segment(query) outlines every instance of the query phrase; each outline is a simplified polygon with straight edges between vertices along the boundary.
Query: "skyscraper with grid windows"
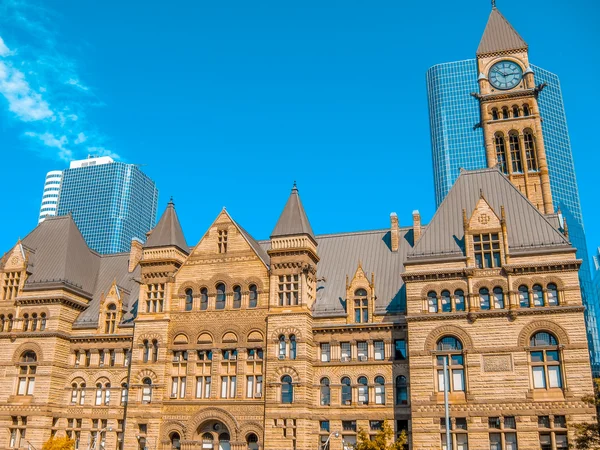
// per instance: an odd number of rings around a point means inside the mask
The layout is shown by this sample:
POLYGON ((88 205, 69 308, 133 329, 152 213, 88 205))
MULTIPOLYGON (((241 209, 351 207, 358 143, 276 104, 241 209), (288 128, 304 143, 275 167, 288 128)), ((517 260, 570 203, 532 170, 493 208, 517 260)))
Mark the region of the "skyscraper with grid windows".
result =
MULTIPOLYGON (((427 72, 426 77, 428 97, 434 180, 435 200, 438 208, 459 176, 460 168, 470 170, 488 167, 490 163, 484 132, 490 122, 482 114, 481 97, 481 83, 488 83, 488 74, 481 71, 479 49, 477 58, 433 65, 427 72)), ((560 82, 557 75, 533 64, 522 68, 526 78, 529 70, 534 80, 533 85, 542 89, 535 93, 541 124, 547 169, 554 211, 561 213, 567 224, 570 240, 577 249, 577 255, 583 262, 579 272, 583 300, 587 310, 588 335, 594 371, 600 373, 600 343, 597 318, 600 314, 596 290, 593 285, 580 201, 560 82)), ((483 40, 491 38, 498 40, 508 36, 518 49, 504 48, 488 54, 486 58, 504 59, 516 58, 516 51, 527 51, 527 45, 498 10, 493 9, 483 40)))
POLYGON ((108 254, 129 251, 132 239, 136 238, 145 241, 146 233, 155 225, 158 196, 158 191, 154 182, 135 165, 115 161, 109 157, 100 157, 70 162, 70 167, 63 172, 57 211, 57 216, 71 214, 74 220, 90 248, 101 254, 108 254))

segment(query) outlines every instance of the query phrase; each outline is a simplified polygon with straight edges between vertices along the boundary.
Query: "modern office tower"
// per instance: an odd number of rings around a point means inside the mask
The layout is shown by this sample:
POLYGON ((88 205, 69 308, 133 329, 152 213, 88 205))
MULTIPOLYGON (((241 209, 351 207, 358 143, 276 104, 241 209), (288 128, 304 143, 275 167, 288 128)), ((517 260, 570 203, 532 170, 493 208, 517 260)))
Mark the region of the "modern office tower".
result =
POLYGON ((58 202, 63 172, 61 171, 49 171, 46 176, 38 221, 39 224, 48 216, 56 216, 58 208, 58 202))
POLYGON ((491 14, 477 53, 477 58, 435 65, 426 71, 436 206, 440 205, 458 177, 461 168, 471 170, 499 165, 509 178, 545 213, 560 212, 561 218, 566 220, 570 240, 577 249, 577 255, 583 262, 579 274, 584 302, 587 308, 587 326, 594 371, 600 371, 600 344, 597 319, 600 312, 592 280, 580 202, 560 83, 558 76, 540 67, 529 63, 527 44, 495 7, 491 14), (514 75, 498 66, 500 78, 490 79, 492 67, 497 62, 516 62, 514 75), (531 138, 537 149, 536 167, 527 167, 527 155, 531 138), (530 103, 534 111, 524 111, 524 105, 530 103), (519 156, 518 160, 510 156, 515 150, 519 156), (498 86, 503 81, 508 81, 507 86, 498 86), (504 151, 497 154, 496 149, 504 147, 504 151), (517 84, 511 87, 509 83, 514 79, 517 84), (496 142, 496 136, 501 137, 502 142, 496 142), (514 128, 515 121, 521 128, 514 128))
POLYGON ((145 241, 146 233, 155 225, 158 191, 154 182, 135 165, 115 161, 109 157, 100 157, 70 162, 70 167, 63 172, 57 215, 72 214, 74 220, 90 248, 102 254, 129 251, 132 239, 136 238, 145 241))

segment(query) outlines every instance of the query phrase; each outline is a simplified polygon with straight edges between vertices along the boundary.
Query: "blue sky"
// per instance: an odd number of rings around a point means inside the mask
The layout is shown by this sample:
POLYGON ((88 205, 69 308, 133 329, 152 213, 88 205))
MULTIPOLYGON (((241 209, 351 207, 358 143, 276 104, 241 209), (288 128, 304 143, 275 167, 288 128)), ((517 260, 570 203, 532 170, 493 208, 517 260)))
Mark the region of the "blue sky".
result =
MULTIPOLYGON (((88 153, 114 155, 127 162, 138 163, 155 180, 160 191, 160 213, 172 194, 189 244, 195 244, 223 206, 257 238, 268 238, 295 179, 315 232, 323 233, 388 227, 390 211, 398 212, 401 224, 411 223, 411 212, 418 208, 427 222, 434 213, 434 202, 425 75, 431 64, 473 58, 491 7, 486 0, 411 2, 381 0, 371 1, 205 1, 194 0, 162 1, 0 0, 0 176, 3 181, 3 216, 0 227, 0 254, 36 226, 45 172, 66 167, 68 159, 85 157, 88 153)), ((530 45, 530 61, 561 76, 590 250, 600 244, 600 212, 596 209, 599 157, 596 136, 600 57, 599 6, 590 0, 521 2, 498 0, 498 7, 530 45)))

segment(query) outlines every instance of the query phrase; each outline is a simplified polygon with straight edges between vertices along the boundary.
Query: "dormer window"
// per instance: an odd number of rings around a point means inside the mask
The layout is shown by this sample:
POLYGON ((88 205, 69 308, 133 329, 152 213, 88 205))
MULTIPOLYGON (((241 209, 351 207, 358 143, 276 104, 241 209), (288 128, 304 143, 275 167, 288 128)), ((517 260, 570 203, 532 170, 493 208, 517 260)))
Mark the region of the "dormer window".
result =
POLYGON ((363 288, 355 290, 354 301, 354 313, 355 323, 368 323, 368 304, 367 291, 363 288))
POLYGON ((221 253, 226 253, 227 251, 227 240, 228 234, 227 230, 218 230, 218 252, 221 253))
POLYGON ((20 272, 8 272, 4 274, 3 289, 3 300, 10 300, 16 297, 18 293, 18 291, 20 280, 20 272))
POLYGON ((501 266, 500 242, 498 233, 481 233, 473 236, 475 261, 477 268, 495 268, 501 266))

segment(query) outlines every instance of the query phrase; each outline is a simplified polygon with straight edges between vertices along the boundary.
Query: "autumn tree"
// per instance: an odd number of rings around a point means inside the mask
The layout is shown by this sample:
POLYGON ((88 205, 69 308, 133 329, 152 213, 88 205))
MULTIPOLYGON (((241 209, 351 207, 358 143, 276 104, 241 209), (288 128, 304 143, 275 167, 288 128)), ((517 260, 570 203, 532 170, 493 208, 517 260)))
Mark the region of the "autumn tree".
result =
POLYGON ((408 437, 405 431, 402 431, 398 439, 394 440, 394 434, 393 430, 386 421, 384 421, 381 429, 377 433, 372 441, 369 435, 364 429, 360 429, 358 435, 358 441, 354 448, 356 450, 403 450, 407 448, 408 437))
POLYGON ((75 446, 75 441, 66 436, 62 437, 52 437, 47 441, 43 445, 42 450, 74 450, 75 446))
POLYGON ((582 400, 596 408, 596 420, 589 423, 585 423, 575 424, 575 445, 570 447, 582 450, 600 450, 600 425, 598 421, 600 406, 600 379, 596 378, 594 381, 594 395, 586 396, 582 400))

